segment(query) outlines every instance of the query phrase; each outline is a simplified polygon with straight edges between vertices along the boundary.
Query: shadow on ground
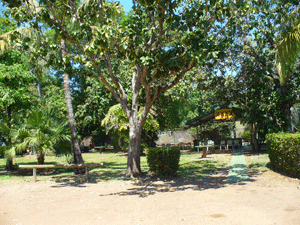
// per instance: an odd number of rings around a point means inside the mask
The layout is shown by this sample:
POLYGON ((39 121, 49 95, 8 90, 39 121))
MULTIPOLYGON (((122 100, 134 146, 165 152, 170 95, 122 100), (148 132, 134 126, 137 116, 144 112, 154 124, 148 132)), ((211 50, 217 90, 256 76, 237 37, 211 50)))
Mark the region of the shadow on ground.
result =
POLYGON ((57 185, 51 187, 59 188, 57 187, 60 187, 72 186, 79 187, 77 186, 83 187, 87 186, 84 184, 89 183, 95 183, 108 181, 115 180, 130 180, 130 178, 125 178, 124 176, 126 165, 127 164, 113 163, 106 163, 105 162, 104 167, 98 168, 90 168, 89 176, 89 180, 87 180, 85 175, 77 175, 70 173, 64 173, 57 175, 53 176, 52 178, 56 183, 57 185))
MULTIPOLYGON (((160 178, 150 177, 146 177, 135 181, 134 187, 121 192, 107 194, 104 196, 114 195, 125 196, 132 195, 136 195, 143 198, 159 193, 172 192, 184 191, 189 189, 196 191, 202 191, 210 189, 218 189, 223 188, 229 185, 245 185, 247 182, 239 182, 234 184, 227 182, 228 169, 222 169, 214 174, 205 178, 201 178, 198 180, 188 180, 181 177, 176 179, 168 180, 169 179, 163 180, 158 179, 160 178)), ((251 182, 252 180, 248 180, 251 182)))
MULTIPOLYGON (((221 165, 211 160, 203 159, 198 159, 198 160, 180 165, 179 176, 172 179, 159 178, 148 173, 137 179, 124 178, 124 174, 126 170, 126 163, 122 164, 113 162, 109 163, 105 163, 104 167, 98 168, 90 168, 90 178, 87 182, 85 175, 74 175, 74 169, 67 169, 47 170, 39 172, 38 176, 52 176, 52 180, 56 183, 51 187, 56 188, 60 188, 70 186, 86 188, 89 183, 97 183, 109 181, 120 180, 126 181, 130 180, 134 187, 118 193, 111 193, 107 195, 117 195, 121 196, 130 195, 136 195, 140 197, 146 197, 157 193, 182 191, 190 189, 197 191, 201 191, 209 189, 216 189, 223 188, 229 185, 244 185, 247 183, 243 181, 236 183, 231 183, 227 181, 229 166, 225 164, 221 165)), ((251 170, 249 174, 250 178, 247 182, 251 182, 255 181, 255 176, 259 176, 259 173, 251 170)), ((32 170, 28 171, 24 170, 22 175, 32 175, 32 170)), ((143 172, 148 169, 143 168, 143 172)))

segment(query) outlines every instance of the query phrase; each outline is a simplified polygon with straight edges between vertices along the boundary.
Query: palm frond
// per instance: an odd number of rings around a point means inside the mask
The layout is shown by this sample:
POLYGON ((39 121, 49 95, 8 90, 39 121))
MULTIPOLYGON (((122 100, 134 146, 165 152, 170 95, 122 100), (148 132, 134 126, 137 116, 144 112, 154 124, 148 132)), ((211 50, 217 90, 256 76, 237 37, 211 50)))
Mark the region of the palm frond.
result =
POLYGON ((9 135, 10 131, 10 129, 7 123, 0 123, 0 133, 2 134, 9 135))
POLYGON ((284 84, 293 70, 296 62, 299 57, 300 51, 300 7, 292 12, 286 23, 283 24, 282 32, 281 34, 282 38, 277 45, 276 58, 276 65, 280 78, 280 83, 284 84))
POLYGON ((12 43, 13 37, 19 36, 21 38, 26 40, 26 39, 30 40, 39 36, 39 32, 38 30, 31 27, 23 27, 15 30, 10 31, 1 35, 0 38, 0 52, 3 53, 8 51, 12 49, 12 43))
POLYGON ((120 131, 127 130, 129 126, 128 120, 126 114, 121 105, 122 104, 116 104, 110 108, 104 119, 101 121, 101 125, 105 127, 106 127, 106 131, 107 133, 111 130, 118 130, 120 131))

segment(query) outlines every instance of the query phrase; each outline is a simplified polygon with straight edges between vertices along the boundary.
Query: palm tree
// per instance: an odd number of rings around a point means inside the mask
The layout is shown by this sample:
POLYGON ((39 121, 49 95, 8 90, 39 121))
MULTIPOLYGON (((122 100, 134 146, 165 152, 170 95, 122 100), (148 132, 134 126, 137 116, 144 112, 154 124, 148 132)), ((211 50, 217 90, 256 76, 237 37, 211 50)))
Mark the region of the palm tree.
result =
MULTIPOLYGON (((77 131, 74 113, 72 104, 71 93, 70 83, 69 76, 65 71, 63 75, 65 94, 65 98, 67 110, 68 117, 72 140, 72 146, 74 158, 74 163, 80 164, 84 164, 84 161, 82 157, 79 144, 77 131)), ((16 32, 20 34, 24 38, 32 38, 33 36, 38 37, 40 36, 36 34, 40 32, 37 30, 29 27, 26 27, 15 30, 16 31, 11 31, 0 36, 0 52, 7 51, 10 47, 9 43, 8 41, 11 33, 16 32)), ((61 53, 63 58, 67 53, 66 44, 65 40, 61 37, 61 53)), ((39 73, 37 73, 37 90, 39 97, 41 97, 40 82, 41 77, 39 73)), ((34 0, 30 0, 28 3, 32 10, 34 10, 38 4, 38 2, 34 0)), ((63 18, 66 16, 58 10, 57 14, 63 18)), ((38 67, 35 67, 34 71, 40 71, 35 69, 38 67)), ((68 23, 68 21, 65 22, 68 23)), ((63 5, 58 5, 61 6, 63 5)))
POLYGON ((299 59, 300 49, 300 7, 299 9, 294 10, 286 21, 282 26, 281 38, 277 45, 276 58, 276 66, 280 77, 280 81, 283 86, 293 71, 296 63, 297 59, 299 59))
MULTIPOLYGON (((38 164, 44 164, 45 158, 45 154, 55 153, 56 149, 55 147, 59 145, 63 142, 70 142, 70 136, 67 129, 68 125, 66 121, 60 121, 54 116, 54 112, 46 108, 42 108, 37 111, 35 110, 30 112, 23 125, 17 129, 10 129, 9 132, 12 141, 11 145, 7 147, 6 152, 6 156, 10 159, 14 157, 16 153, 21 152, 25 150, 29 150, 36 153, 37 155, 38 164)), ((2 124, 2 129, 9 129, 2 124)), ((59 149, 60 151, 63 149, 59 149)))

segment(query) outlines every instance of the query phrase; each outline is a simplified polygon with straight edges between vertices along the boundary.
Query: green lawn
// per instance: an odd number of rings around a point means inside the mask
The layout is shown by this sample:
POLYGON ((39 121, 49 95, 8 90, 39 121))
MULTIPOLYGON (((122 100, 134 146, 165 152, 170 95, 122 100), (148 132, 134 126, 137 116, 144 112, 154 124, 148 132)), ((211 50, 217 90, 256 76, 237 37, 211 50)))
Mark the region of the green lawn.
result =
POLYGON ((270 162, 268 155, 268 153, 259 153, 261 154, 256 154, 250 155, 247 157, 247 161, 248 165, 253 171, 253 172, 258 173, 267 171, 267 167, 270 162))
MULTIPOLYGON (((127 157, 126 153, 120 153, 104 152, 103 154, 95 153, 83 153, 83 158, 86 163, 104 163, 104 167, 94 168, 90 168, 90 177, 92 182, 101 182, 111 180, 123 180, 128 179, 123 176, 126 170, 127 162, 127 157)), ((196 154, 181 154, 180 167, 177 179, 195 180, 204 178, 216 172, 229 166, 230 156, 222 157, 218 157, 218 160, 214 159, 201 160, 201 154, 194 153, 196 154)), ((38 170, 38 181, 55 181, 59 183, 68 182, 83 182, 85 178, 83 175, 77 176, 74 175, 73 169, 58 169, 50 170, 51 169, 42 171, 38 170)), ((23 182, 32 181, 32 170, 23 170, 10 173, 5 172, 5 159, 0 159, 0 184, 14 182, 23 182)), ((36 156, 28 156, 20 156, 14 159, 14 165, 25 164, 37 164, 36 156)), ((46 156, 45 160, 45 164, 66 164, 67 162, 66 157, 62 156, 60 157, 50 156, 46 156)), ((141 156, 141 167, 143 172, 147 175, 151 175, 146 160, 146 156, 141 156)))

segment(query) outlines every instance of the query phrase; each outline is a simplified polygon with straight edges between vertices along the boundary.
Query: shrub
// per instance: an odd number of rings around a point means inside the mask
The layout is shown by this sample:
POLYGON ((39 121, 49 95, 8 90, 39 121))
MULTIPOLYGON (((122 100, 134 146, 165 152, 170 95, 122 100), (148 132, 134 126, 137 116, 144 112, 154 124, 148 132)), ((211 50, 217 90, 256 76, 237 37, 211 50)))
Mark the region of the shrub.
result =
POLYGON ((155 172, 158 176, 172 176, 176 175, 179 168, 180 154, 180 149, 176 147, 172 148, 152 148, 147 150, 146 154, 147 162, 149 166, 151 171, 155 172))
POLYGON ((267 144, 269 155, 270 161, 273 167, 277 170, 285 173, 291 176, 300 177, 300 133, 291 134, 289 133, 279 133, 277 134, 273 133, 266 136, 267 140, 267 144))
POLYGON ((250 130, 246 130, 241 133, 241 135, 242 139, 246 141, 251 139, 251 130, 249 129, 250 130))

